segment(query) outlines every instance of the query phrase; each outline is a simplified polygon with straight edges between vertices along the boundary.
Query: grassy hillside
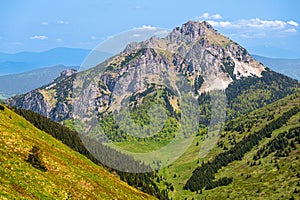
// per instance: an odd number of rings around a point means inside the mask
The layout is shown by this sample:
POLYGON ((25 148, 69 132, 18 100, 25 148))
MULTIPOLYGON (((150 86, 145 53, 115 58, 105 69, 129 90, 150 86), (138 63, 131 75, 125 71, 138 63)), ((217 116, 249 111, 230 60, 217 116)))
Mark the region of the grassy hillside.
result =
POLYGON ((6 108, 0 111, 0 195, 1 199, 153 199, 155 198, 143 193, 121 181, 117 176, 108 172, 102 167, 95 164, 80 154, 74 151, 49 135, 39 130, 27 121, 10 110, 6 108), (39 170, 26 161, 34 145, 40 148, 41 158, 45 165, 48 171, 39 170))
MULTIPOLYGON (((169 167, 160 170, 161 180, 161 186, 167 182, 173 186, 173 190, 168 194, 175 199, 228 199, 287 199, 292 198, 296 199, 300 198, 300 143, 299 139, 300 125, 300 114, 298 109, 300 106, 300 94, 299 92, 248 114, 227 122, 222 132, 218 143, 205 158, 199 160, 199 152, 204 136, 197 136, 193 143, 185 153, 169 167), (220 168, 214 175, 214 181, 227 177, 232 179, 232 183, 225 186, 216 187, 212 189, 208 187, 193 192, 189 190, 184 190, 183 188, 191 177, 196 168, 209 161, 212 163, 220 154, 232 150, 237 147, 239 142, 246 139, 253 134, 258 133, 271 124, 280 124, 279 128, 275 127, 266 137, 262 137, 254 147, 250 146, 250 150, 243 154, 241 158, 232 161, 220 168), (295 112, 286 118, 286 122, 281 124, 280 119, 293 109, 295 112)), ((200 182, 201 177, 195 177, 196 183, 200 182)))

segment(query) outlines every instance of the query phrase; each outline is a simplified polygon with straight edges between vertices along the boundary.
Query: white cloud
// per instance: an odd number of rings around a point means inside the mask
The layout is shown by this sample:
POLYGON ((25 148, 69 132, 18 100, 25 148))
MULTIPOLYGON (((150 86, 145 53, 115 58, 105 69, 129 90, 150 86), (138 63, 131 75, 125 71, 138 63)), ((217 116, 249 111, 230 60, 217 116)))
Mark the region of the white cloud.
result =
POLYGON ((56 41, 58 42, 62 42, 64 40, 61 38, 57 38, 56 41))
POLYGON ((204 19, 209 19, 209 13, 204 13, 204 14, 199 17, 199 18, 204 19))
POLYGON ((214 27, 219 27, 220 26, 220 22, 215 21, 211 20, 208 20, 207 22, 214 27))
POLYGON ((14 45, 21 46, 24 44, 21 42, 14 42, 14 45))
POLYGON ((41 21, 41 25, 48 25, 48 22, 44 22, 46 21, 42 22, 41 21))
POLYGON ((219 14, 215 14, 211 15, 208 13, 204 13, 200 16, 195 18, 199 20, 216 19, 222 19, 222 16, 219 14))
POLYGON ((207 22, 213 26, 216 27, 232 27, 237 26, 228 21, 223 21, 217 22, 219 21, 208 20, 207 22))
POLYGON ((154 34, 154 35, 161 36, 167 35, 170 31, 166 30, 162 30, 160 31, 156 31, 154 34))
MULTIPOLYGON (((235 21, 226 21, 208 20, 207 22, 216 27, 230 28, 243 29, 251 29, 252 31, 255 29, 260 30, 258 29, 265 30, 281 30, 288 29, 292 27, 297 27, 298 23, 294 21, 285 21, 287 22, 280 20, 263 20, 259 18, 254 18, 250 19, 243 19, 235 21)), ((298 31, 295 29, 294 29, 294 30, 298 31)))
POLYGON ((47 36, 41 35, 37 35, 30 37, 30 39, 35 40, 46 40, 49 38, 47 36))
POLYGON ((247 38, 253 38, 253 36, 252 35, 244 34, 240 34, 240 37, 245 38, 249 39, 247 38))
POLYGON ((248 39, 253 38, 263 38, 267 37, 267 34, 263 32, 259 33, 243 33, 239 35, 239 37, 248 39))
POLYGON ((228 27, 232 26, 231 22, 227 21, 221 21, 220 24, 220 26, 224 27, 228 27))
POLYGON ((293 28, 288 29, 284 30, 284 32, 289 33, 293 33, 297 32, 297 30, 293 28))
POLYGON ((219 14, 215 14, 210 17, 213 19, 222 19, 222 16, 219 14))
MULTIPOLYGON (((292 20, 288 21, 280 20, 269 20, 257 18, 254 18, 250 19, 241 19, 233 21, 213 20, 215 19, 207 20, 208 24, 209 23, 214 27, 218 29, 219 28, 230 30, 230 32, 235 32, 235 33, 238 37, 245 38, 254 38, 279 37, 286 36, 290 34, 298 32, 298 28, 299 26, 298 22, 292 20)), ((209 17, 209 13, 202 16, 205 17, 209 17)))
POLYGON ((94 40, 99 39, 95 36, 91 36, 90 39, 92 40, 94 40))
POLYGON ((246 26, 256 28, 263 28, 261 29, 269 28, 273 28, 277 29, 284 28, 286 24, 286 23, 280 20, 262 20, 258 18, 253 18, 255 19, 245 20, 240 21, 240 25, 242 26, 246 26))
POLYGON ((68 24, 68 22, 61 20, 56 21, 57 24, 68 24))
POLYGON ((287 24, 298 27, 300 25, 298 23, 292 20, 290 21, 288 21, 287 24))
POLYGON ((144 25, 141 27, 136 28, 134 29, 143 30, 156 30, 159 28, 148 25, 144 25))
POLYGON ((139 37, 144 36, 141 34, 133 34, 132 37, 136 37, 134 38, 139 37))

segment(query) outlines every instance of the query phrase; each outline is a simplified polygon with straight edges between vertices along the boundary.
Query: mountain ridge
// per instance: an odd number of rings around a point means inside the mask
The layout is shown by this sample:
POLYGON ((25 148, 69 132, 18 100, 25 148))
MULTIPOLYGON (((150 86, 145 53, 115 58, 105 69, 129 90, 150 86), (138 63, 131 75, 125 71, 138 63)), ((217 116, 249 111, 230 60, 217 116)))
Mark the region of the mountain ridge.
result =
MULTIPOLYGON (((47 67, 57 65, 80 66, 83 61, 84 61, 85 57, 89 54, 91 50, 75 48, 58 47, 49 50, 38 52, 21 52, 12 54, 6 53, 0 53, 0 75, 5 75, 25 72, 31 70, 37 69, 43 67, 47 67)), ((104 59, 110 56, 111 54, 103 52, 99 52, 96 54, 104 59)))
POLYGON ((0 82, 2 83, 0 86, 0 96, 2 96, 4 100, 5 99, 12 96, 17 95, 23 94, 40 87, 44 85, 48 84, 53 80, 59 76, 61 72, 65 70, 72 69, 78 70, 79 66, 71 66, 57 65, 55 66, 41 68, 21 73, 8 75, 0 76, 0 82))
MULTIPOLYGON (((184 76, 185 80, 191 82, 195 87, 195 80, 204 79, 197 87, 195 92, 199 97, 204 93, 214 89, 228 89, 228 86, 232 87, 231 83, 244 82, 250 77, 261 79, 263 73, 276 75, 276 72, 270 72, 262 65, 253 59, 247 51, 242 47, 219 33, 215 30, 206 22, 196 22, 190 21, 176 28, 164 38, 153 37, 143 42, 128 44, 124 51, 100 64, 95 67, 79 73, 66 79, 64 84, 49 85, 20 96, 8 100, 11 105, 26 109, 31 109, 57 121, 70 119, 73 114, 70 98, 75 95, 72 92, 72 85, 83 81, 86 74, 100 83, 93 82, 94 86, 82 88, 82 92, 89 94, 99 93, 100 97, 87 96, 80 100, 74 101, 83 105, 89 101, 91 110, 98 110, 102 112, 108 109, 110 96, 120 78, 126 83, 135 85, 135 90, 145 90, 147 86, 143 81, 143 76, 150 73, 155 74, 165 71, 170 71, 184 76), (51 102, 47 101, 49 95, 54 95, 56 100, 51 102), (138 76, 134 75, 135 68, 139 71, 138 76), (29 102, 36 102, 34 109, 29 102), (97 88, 99 84, 104 86, 97 88), (124 74, 129 74, 125 78, 124 74)), ((300 87, 298 83, 282 76, 279 80, 284 79, 285 93, 291 93, 294 87, 300 87)), ((268 87, 277 87, 274 79, 268 83, 268 87)), ((274 89, 269 88, 270 92, 284 93, 278 88, 274 89)), ((271 96, 267 97, 275 100, 279 98, 271 96)), ((256 81, 248 82, 251 86, 256 81)), ((126 91, 124 87, 121 91, 126 91)))
POLYGON ((300 58, 296 59, 277 58, 270 58, 262 56, 257 55, 253 55, 256 59, 264 64, 270 68, 275 71, 289 76, 300 81, 300 58))

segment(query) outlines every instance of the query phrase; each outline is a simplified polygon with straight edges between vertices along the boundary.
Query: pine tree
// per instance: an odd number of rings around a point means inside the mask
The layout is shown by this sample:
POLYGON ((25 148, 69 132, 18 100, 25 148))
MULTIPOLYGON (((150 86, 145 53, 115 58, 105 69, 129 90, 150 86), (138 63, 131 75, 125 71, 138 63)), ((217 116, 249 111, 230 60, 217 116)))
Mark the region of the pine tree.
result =
POLYGON ((41 152, 39 147, 35 145, 34 145, 32 149, 31 149, 27 159, 26 161, 28 162, 34 167, 44 172, 48 171, 47 170, 46 166, 45 165, 45 164, 41 158, 41 152))

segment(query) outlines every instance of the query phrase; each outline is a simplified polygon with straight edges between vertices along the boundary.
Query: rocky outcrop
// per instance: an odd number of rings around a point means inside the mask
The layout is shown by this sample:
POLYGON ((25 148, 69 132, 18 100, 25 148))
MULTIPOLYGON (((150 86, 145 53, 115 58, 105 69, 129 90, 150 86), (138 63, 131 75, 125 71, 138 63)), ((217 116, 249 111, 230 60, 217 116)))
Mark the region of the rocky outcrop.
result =
POLYGON ((51 107, 49 103, 45 101, 45 100, 42 94, 36 90, 34 90, 24 95, 18 96, 17 96, 8 100, 9 104, 12 106, 14 106, 22 109, 31 110, 39 113, 45 116, 49 117, 49 113, 51 109, 51 107))
POLYGON ((9 105, 23 109, 30 110, 34 111, 52 119, 56 121, 59 121, 71 118, 72 103, 71 99, 72 95, 72 87, 74 79, 76 74, 76 70, 69 69, 60 73, 60 75, 49 84, 40 88, 34 90, 23 95, 19 95, 9 99, 6 101, 9 105))

